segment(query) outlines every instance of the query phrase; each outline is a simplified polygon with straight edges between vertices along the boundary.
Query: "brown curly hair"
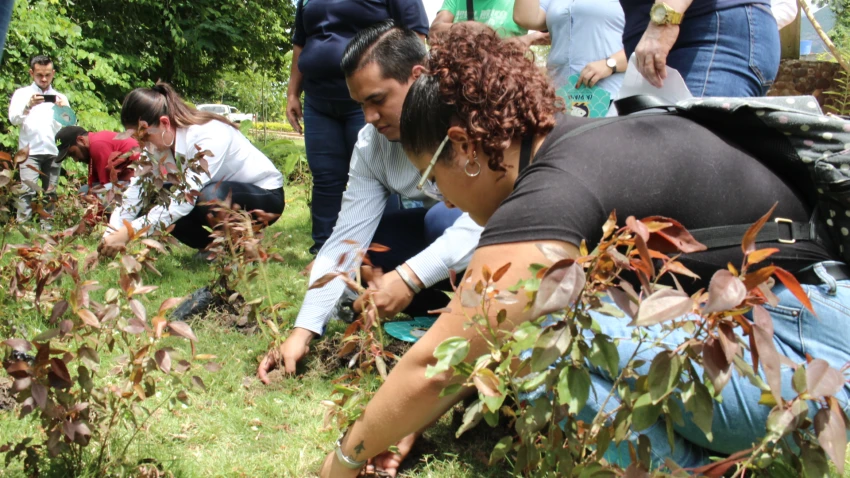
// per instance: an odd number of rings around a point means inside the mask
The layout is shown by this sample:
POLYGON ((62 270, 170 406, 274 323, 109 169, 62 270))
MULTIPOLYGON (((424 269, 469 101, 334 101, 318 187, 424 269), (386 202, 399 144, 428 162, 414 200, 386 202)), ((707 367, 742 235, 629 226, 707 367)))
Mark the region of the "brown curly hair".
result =
POLYGON ((432 39, 427 75, 420 77, 408 93, 401 120, 401 140, 406 150, 415 154, 435 151, 450 125, 460 122, 474 144, 478 144, 489 157, 489 167, 495 171, 504 170, 503 153, 513 138, 549 133, 555 125, 557 112, 563 111, 563 101, 557 95, 545 72, 534 63, 534 55, 524 44, 514 39, 501 39, 492 29, 479 23, 457 23, 446 32, 432 39))

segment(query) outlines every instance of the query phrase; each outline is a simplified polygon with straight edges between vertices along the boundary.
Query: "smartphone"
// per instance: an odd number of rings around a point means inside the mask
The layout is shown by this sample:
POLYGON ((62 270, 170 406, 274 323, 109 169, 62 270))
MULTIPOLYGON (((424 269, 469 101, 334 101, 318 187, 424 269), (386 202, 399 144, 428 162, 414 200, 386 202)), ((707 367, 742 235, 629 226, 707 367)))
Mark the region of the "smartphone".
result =
POLYGON ((56 103, 56 101, 57 95, 53 94, 45 94, 47 95, 42 95, 44 99, 44 102, 55 103, 56 103))

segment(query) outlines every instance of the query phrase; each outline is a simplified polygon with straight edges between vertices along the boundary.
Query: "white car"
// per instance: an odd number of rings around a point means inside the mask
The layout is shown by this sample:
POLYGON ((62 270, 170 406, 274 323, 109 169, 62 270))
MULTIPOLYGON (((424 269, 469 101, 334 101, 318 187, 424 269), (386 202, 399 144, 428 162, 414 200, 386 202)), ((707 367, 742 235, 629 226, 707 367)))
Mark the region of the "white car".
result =
POLYGON ((201 111, 205 111, 218 114, 224 116, 234 123, 239 123, 242 121, 256 121, 256 114, 242 113, 236 108, 228 105, 218 104, 202 104, 197 106, 197 109, 201 111))

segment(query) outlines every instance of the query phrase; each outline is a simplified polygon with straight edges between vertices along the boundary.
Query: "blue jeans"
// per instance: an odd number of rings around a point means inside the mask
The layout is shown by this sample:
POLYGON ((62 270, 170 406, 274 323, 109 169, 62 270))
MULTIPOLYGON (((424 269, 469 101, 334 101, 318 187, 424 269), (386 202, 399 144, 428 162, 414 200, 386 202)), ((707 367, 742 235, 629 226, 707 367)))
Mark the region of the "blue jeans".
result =
MULTIPOLYGON (((753 4, 730 8, 690 18, 685 14, 678 38, 667 58, 667 64, 681 73, 691 93, 697 97, 713 96, 740 97, 764 96, 772 84, 778 71, 780 56, 780 45, 777 24, 770 10, 765 5, 753 4)), ((625 44, 626 54, 631 55, 640 39, 639 35, 625 44)))
MULTIPOLYGON (((817 313, 815 318, 781 283, 772 289, 779 299, 778 307, 768 307, 774 326, 774 341, 778 351, 796 363, 805 363, 807 353, 813 357, 826 360, 833 368, 840 369, 850 358, 850 280, 835 281, 820 265, 814 265, 823 284, 803 286, 817 313)), ((694 467, 708 463, 709 456, 726 455, 749 448, 764 436, 770 407, 758 404, 762 392, 735 371, 722 392, 722 403, 715 401, 712 427, 713 441, 709 442, 685 411, 684 426, 674 425, 674 448, 670 450, 665 423, 661 420, 640 434, 646 435, 652 443, 653 461, 659 464, 668 456, 682 467, 694 467)), ((621 371, 637 346, 631 339, 632 327, 627 326, 628 319, 619 319, 593 312, 592 317, 601 325, 601 332, 615 339, 621 339, 618 347, 621 371)), ((590 365, 592 388, 587 406, 578 415, 579 419, 591 421, 612 389, 613 379, 604 371, 590 365)), ((668 349, 673 349, 692 336, 679 329, 668 336, 658 326, 647 328, 650 341, 661 336, 668 349)), ((607 460, 627 465, 630 461, 627 444, 623 443, 619 447, 609 449, 606 455, 607 460)), ((646 360, 646 364, 636 370, 642 374, 647 373, 652 359, 665 349, 661 347, 647 348, 638 352, 636 359, 646 360)), ((792 386, 793 369, 782 366, 782 395, 789 399, 797 395, 792 386)), ((848 409, 848 388, 846 385, 837 398, 847 413, 848 409)), ((616 392, 605 406, 608 412, 620 405, 616 392)), ((752 360, 749 351, 744 351, 744 360, 751 364, 752 360)))
MULTIPOLYGON (((442 235, 446 229, 452 226, 462 213, 459 209, 448 209, 444 203, 438 203, 429 209, 421 208, 401 209, 385 212, 373 237, 372 242, 389 247, 388 251, 381 253, 370 253, 369 257, 373 264, 386 272, 391 271, 426 248, 442 235)), ((411 303, 404 312, 410 316, 426 315, 427 311, 442 308, 448 304, 449 298, 443 291, 451 291, 449 281, 445 280, 438 283, 416 295, 411 303)))
POLYGON ((14 0, 5 0, 0 2, 0 59, 1 61, 5 45, 5 42, 11 18, 14 5, 14 0))
POLYGON ((365 121, 361 108, 352 100, 334 101, 315 99, 305 94, 304 109, 304 131, 307 160, 313 177, 313 184, 311 209, 313 248, 317 251, 327 241, 334 227, 341 208, 342 196, 347 184, 350 160, 359 131, 364 127, 365 121))

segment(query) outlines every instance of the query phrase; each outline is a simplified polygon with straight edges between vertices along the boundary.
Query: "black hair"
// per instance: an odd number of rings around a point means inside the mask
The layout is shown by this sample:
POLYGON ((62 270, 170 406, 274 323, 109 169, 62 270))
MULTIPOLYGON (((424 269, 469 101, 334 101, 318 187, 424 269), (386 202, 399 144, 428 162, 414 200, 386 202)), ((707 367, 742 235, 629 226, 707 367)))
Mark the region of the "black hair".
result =
POLYGON ((358 32, 345 48, 340 65, 346 77, 350 77, 356 72, 365 66, 374 61, 378 64, 384 78, 390 78, 402 83, 406 83, 410 77, 413 66, 425 64, 428 53, 424 43, 415 32, 405 27, 397 25, 393 20, 386 20, 370 26, 358 32))
POLYGON ((44 55, 38 55, 33 57, 30 61, 30 69, 34 69, 34 65, 41 65, 43 66, 52 64, 53 62, 48 56, 44 55))
POLYGON ((158 81, 153 88, 136 88, 127 95, 123 102, 121 112, 121 123, 126 128, 136 128, 141 120, 151 126, 158 125, 162 116, 167 116, 176 127, 184 127, 201 124, 205 124, 213 120, 220 121, 238 129, 238 127, 224 116, 199 110, 186 104, 170 84, 158 81))
MULTIPOLYGON (((435 152, 447 134, 448 130, 451 125, 452 117, 456 115, 456 108, 441 100, 439 77, 423 73, 411 86, 404 101, 400 122, 400 141, 405 152, 415 155, 435 152)), ((444 147, 439 159, 447 161, 451 158, 451 147, 444 147)))

